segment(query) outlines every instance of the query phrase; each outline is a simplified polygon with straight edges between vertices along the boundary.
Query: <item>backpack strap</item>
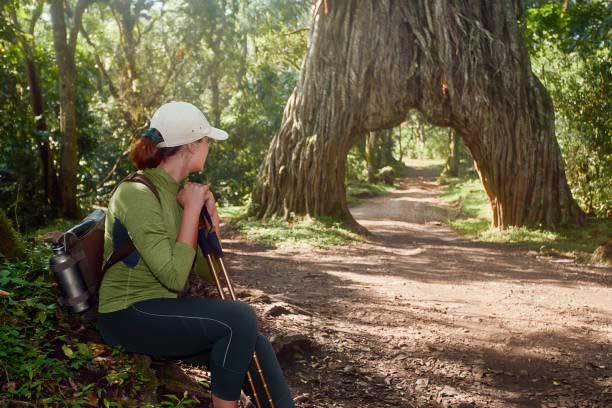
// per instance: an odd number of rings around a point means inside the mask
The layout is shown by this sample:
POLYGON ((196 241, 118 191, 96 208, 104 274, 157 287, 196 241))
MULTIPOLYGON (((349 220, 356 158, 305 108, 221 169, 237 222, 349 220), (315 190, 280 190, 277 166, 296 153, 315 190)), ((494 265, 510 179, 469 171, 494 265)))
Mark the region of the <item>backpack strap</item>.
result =
MULTIPOLYGON (((132 241, 129 237, 121 243, 110 255, 106 260, 102 268, 102 274, 104 274, 109 268, 129 255, 136 249, 132 241)), ((161 203, 159 192, 153 183, 143 174, 136 173, 134 172, 129 175, 116 186, 115 189, 123 182, 137 182, 145 185, 153 192, 157 199, 161 203)))
POLYGON ((149 188, 154 194, 156 196, 157 200, 161 202, 160 199, 159 193, 157 189, 154 184, 150 181, 150 179, 143 174, 136 173, 132 173, 125 179, 123 181, 133 182, 137 182, 143 184, 149 188))

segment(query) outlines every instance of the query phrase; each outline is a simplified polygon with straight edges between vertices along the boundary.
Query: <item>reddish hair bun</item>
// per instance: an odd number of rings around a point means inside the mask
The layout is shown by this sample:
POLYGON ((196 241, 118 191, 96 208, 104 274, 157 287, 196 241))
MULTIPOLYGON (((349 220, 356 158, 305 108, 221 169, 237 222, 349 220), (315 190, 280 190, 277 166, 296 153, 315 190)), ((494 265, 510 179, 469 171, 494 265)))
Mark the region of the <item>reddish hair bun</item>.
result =
POLYGON ((148 137, 140 137, 132 146, 130 150, 129 157, 136 167, 137 169, 141 170, 147 168, 153 168, 158 166, 165 159, 175 154, 180 150, 181 146, 160 148, 156 147, 156 144, 148 137))

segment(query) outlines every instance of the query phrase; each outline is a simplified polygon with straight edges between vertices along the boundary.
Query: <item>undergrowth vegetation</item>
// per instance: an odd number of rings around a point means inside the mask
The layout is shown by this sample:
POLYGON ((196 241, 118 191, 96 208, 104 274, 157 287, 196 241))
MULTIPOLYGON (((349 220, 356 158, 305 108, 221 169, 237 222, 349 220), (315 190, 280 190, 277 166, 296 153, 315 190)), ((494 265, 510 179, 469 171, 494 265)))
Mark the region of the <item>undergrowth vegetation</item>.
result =
POLYGON ((512 227, 502 231, 491 227, 491 209, 485 192, 479 179, 471 177, 445 178, 440 180, 447 186, 440 198, 453 206, 458 210, 456 215, 446 222, 456 231, 464 235, 486 242, 504 243, 536 251, 544 255, 560 255, 569 257, 581 262, 589 262, 592 254, 595 249, 609 240, 612 234, 612 220, 606 217, 598 218, 588 218, 584 226, 565 225, 556 230, 549 230, 525 227, 512 227))
POLYGON ((342 222, 329 217, 312 218, 308 217, 294 217, 290 220, 275 218, 263 220, 248 216, 246 207, 241 206, 237 207, 223 207, 219 210, 220 216, 226 220, 248 240, 272 247, 277 247, 291 245, 303 245, 322 248, 330 246, 350 244, 364 240, 361 236, 346 228, 342 222))
POLYGON ((0 406, 63 407, 83 407, 87 406, 120 407, 126 406, 153 407, 157 406, 182 407, 192 406, 195 401, 185 396, 177 396, 169 393, 160 396, 155 404, 143 401, 144 391, 152 385, 150 375, 132 355, 125 353, 119 348, 107 346, 98 336, 94 323, 85 323, 75 316, 66 313, 57 303, 58 288, 48 268, 48 260, 51 252, 45 244, 30 243, 25 247, 26 255, 23 261, 5 261, 0 268, 0 287, 5 292, 0 300, 0 406))

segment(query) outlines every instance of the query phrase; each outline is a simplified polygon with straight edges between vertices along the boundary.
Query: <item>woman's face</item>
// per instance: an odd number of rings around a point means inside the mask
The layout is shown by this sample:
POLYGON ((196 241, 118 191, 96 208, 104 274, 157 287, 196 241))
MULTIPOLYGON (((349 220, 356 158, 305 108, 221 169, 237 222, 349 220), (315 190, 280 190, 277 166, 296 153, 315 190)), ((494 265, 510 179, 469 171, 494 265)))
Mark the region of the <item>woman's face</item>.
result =
POLYGON ((188 163, 188 167, 190 172, 199 172, 203 169, 208 153, 209 145, 209 141, 208 137, 204 137, 190 144, 190 149, 187 149, 188 156, 187 157, 188 163))

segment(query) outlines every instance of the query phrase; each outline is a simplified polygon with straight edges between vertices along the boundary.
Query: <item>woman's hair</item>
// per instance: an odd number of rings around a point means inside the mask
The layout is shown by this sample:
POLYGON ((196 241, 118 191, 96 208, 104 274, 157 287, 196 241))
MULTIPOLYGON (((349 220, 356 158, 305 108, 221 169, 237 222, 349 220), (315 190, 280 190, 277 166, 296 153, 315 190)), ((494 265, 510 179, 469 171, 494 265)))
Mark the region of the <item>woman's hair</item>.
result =
POLYGON ((148 137, 140 137, 132 146, 130 150, 129 156, 132 161, 139 170, 156 167, 164 160, 178 152, 182 146, 166 147, 158 148, 154 142, 148 137))

